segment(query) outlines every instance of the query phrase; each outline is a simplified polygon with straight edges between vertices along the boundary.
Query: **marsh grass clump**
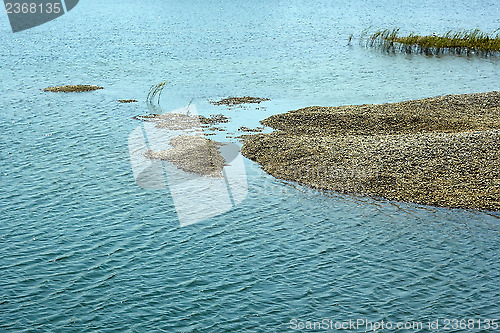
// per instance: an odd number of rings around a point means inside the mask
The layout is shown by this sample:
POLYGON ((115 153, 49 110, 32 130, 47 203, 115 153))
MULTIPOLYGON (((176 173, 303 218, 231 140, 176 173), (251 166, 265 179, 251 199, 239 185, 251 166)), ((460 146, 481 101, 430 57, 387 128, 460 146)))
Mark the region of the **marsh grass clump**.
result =
POLYGON ((231 106, 243 104, 248 103, 253 103, 260 104, 261 102, 271 100, 268 98, 262 98, 256 97, 245 96, 241 97, 230 97, 226 98, 216 101, 208 101, 212 104, 217 105, 222 105, 231 106))
POLYGON ((67 85, 63 86, 60 86, 48 87, 42 90, 45 92, 81 92, 92 91, 101 89, 105 89, 104 88, 96 85, 67 85))
POLYGON ((440 36, 435 34, 428 36, 417 35, 412 33, 408 35, 400 35, 399 28, 391 29, 379 30, 370 35, 366 30, 362 35, 361 40, 364 41, 367 47, 378 47, 386 51, 391 52, 399 51, 405 53, 422 53, 428 55, 446 54, 467 55, 477 54, 478 55, 487 56, 500 53, 500 36, 499 29, 490 34, 481 31, 477 29, 456 31, 451 30, 440 36))

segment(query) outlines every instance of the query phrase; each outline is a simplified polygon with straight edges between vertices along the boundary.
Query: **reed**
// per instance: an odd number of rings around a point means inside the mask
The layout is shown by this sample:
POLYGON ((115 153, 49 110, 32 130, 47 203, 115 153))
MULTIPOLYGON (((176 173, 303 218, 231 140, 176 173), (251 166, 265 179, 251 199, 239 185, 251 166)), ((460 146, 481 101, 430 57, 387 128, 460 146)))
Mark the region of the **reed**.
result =
POLYGON ((243 104, 248 103, 254 103, 259 104, 264 101, 268 101, 271 99, 267 98, 263 98, 247 96, 242 96, 244 97, 228 97, 217 101, 211 100, 209 102, 214 105, 222 105, 231 106, 243 104))
POLYGON ((165 81, 158 84, 152 85, 147 96, 147 99, 148 103, 153 103, 153 102, 156 97, 157 101, 157 105, 158 103, 159 105, 162 92, 166 85, 167 81, 165 81))
POLYGON ((428 55, 446 54, 467 55, 473 55, 473 54, 485 56, 500 54, 500 34, 498 29, 489 34, 476 29, 470 30, 453 31, 451 30, 440 36, 435 34, 428 36, 417 35, 412 33, 408 35, 401 35, 398 28, 390 29, 378 30, 371 34, 366 31, 362 34, 361 39, 367 47, 378 47, 388 52, 394 52, 398 51, 409 54, 412 53, 420 53, 428 55))

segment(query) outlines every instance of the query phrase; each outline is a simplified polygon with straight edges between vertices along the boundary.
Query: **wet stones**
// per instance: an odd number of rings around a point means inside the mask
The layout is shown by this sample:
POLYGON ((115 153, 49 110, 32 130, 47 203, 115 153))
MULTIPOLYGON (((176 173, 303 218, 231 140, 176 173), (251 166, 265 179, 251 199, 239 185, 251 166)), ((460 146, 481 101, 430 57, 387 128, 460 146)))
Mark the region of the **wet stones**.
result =
POLYGON ((262 98, 256 97, 244 96, 242 97, 230 97, 226 98, 216 101, 210 101, 211 104, 217 105, 221 105, 232 106, 247 103, 255 103, 260 104, 261 102, 271 100, 268 98, 262 98))
POLYGON ((296 182, 318 189, 360 194, 427 205, 490 210, 500 210, 500 92, 453 95, 389 104, 348 106, 331 108, 311 107, 269 117, 261 123, 279 130, 272 133, 249 135, 244 136, 243 155, 259 163, 265 171, 278 178, 296 182))
POLYGON ((200 115, 198 116, 201 124, 211 124, 228 123, 230 120, 230 118, 225 116, 222 114, 217 114, 215 115, 210 115, 209 117, 205 117, 200 115))

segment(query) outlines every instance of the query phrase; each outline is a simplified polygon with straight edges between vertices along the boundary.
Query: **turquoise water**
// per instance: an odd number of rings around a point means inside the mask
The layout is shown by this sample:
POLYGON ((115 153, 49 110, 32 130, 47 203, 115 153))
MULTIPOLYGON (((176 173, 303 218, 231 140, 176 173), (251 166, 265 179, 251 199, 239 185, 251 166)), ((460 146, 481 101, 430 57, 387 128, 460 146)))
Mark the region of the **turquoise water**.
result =
MULTIPOLYGON (((224 113, 233 119, 229 127, 254 126, 266 116, 312 105, 335 105, 392 102, 441 95, 499 90, 499 58, 387 54, 347 42, 348 35, 369 28, 401 27, 403 31, 425 33, 474 28, 490 31, 500 28, 500 4, 496 1, 303 1, 192 1, 188 3, 165 1, 82 1, 71 12, 44 25, 13 35, 5 14, 0 15, 0 181, 0 331, 197 332, 277 332, 296 331, 290 321, 342 321, 365 319, 374 322, 421 321, 425 327, 406 331, 428 332, 427 322, 439 320, 443 332, 446 319, 500 319, 500 216, 496 213, 436 208, 337 194, 323 194, 273 179, 245 159, 248 196, 228 212, 182 228, 169 190, 148 190, 136 185, 127 148, 129 135, 140 124, 131 117, 148 112, 145 100, 150 85, 168 80, 160 106, 166 112, 194 102, 200 114, 224 113), (270 98, 260 109, 213 107, 206 100, 242 94, 270 98), (47 86, 78 83, 99 84, 106 89, 83 94, 51 94, 40 91, 47 86), (138 98, 139 104, 118 104, 116 99, 138 98)), ((477 321, 472 329, 449 328, 448 332, 500 332, 500 328, 479 329, 477 321)), ((364 326, 352 331, 368 331, 364 326)))

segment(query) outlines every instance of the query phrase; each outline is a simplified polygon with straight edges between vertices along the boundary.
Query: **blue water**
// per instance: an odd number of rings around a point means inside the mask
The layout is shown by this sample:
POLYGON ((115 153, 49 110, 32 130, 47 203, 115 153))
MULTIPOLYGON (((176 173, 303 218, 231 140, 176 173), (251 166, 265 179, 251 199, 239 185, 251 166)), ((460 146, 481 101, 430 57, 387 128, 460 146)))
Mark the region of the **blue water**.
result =
MULTIPOLYGON (((267 116, 311 105, 336 105, 391 102, 448 94, 499 90, 500 61, 498 57, 435 56, 388 54, 347 42, 349 34, 359 35, 364 29, 400 27, 405 32, 440 33, 452 29, 478 28, 490 32, 500 27, 500 4, 497 0, 467 1, 295 1, 168 1, 81 1, 70 13, 39 27, 13 34, 5 14, 0 15, 0 184, 0 331, 49 332, 277 332, 296 331, 290 321, 343 321, 362 319, 374 321, 421 321, 426 325, 406 332, 428 332, 427 322, 439 320, 441 332, 446 319, 500 320, 500 217, 498 213, 437 208, 338 194, 323 194, 274 179, 245 159, 249 195, 229 212, 181 228, 169 190, 146 190, 135 184, 128 149, 128 136, 140 124, 131 117, 148 112, 145 101, 150 85, 168 80, 160 105, 165 112, 194 102, 200 114, 223 113, 231 117, 233 130, 242 125, 251 127, 267 116), (260 107, 230 109, 208 105, 208 99, 243 95, 269 97, 260 107), (47 86, 78 83, 104 85, 104 90, 79 94, 51 94, 40 91, 47 86), (116 99, 138 98, 139 104, 118 104, 116 99)), ((477 320, 471 329, 450 328, 447 332, 500 332, 500 328, 479 329, 477 320)))

